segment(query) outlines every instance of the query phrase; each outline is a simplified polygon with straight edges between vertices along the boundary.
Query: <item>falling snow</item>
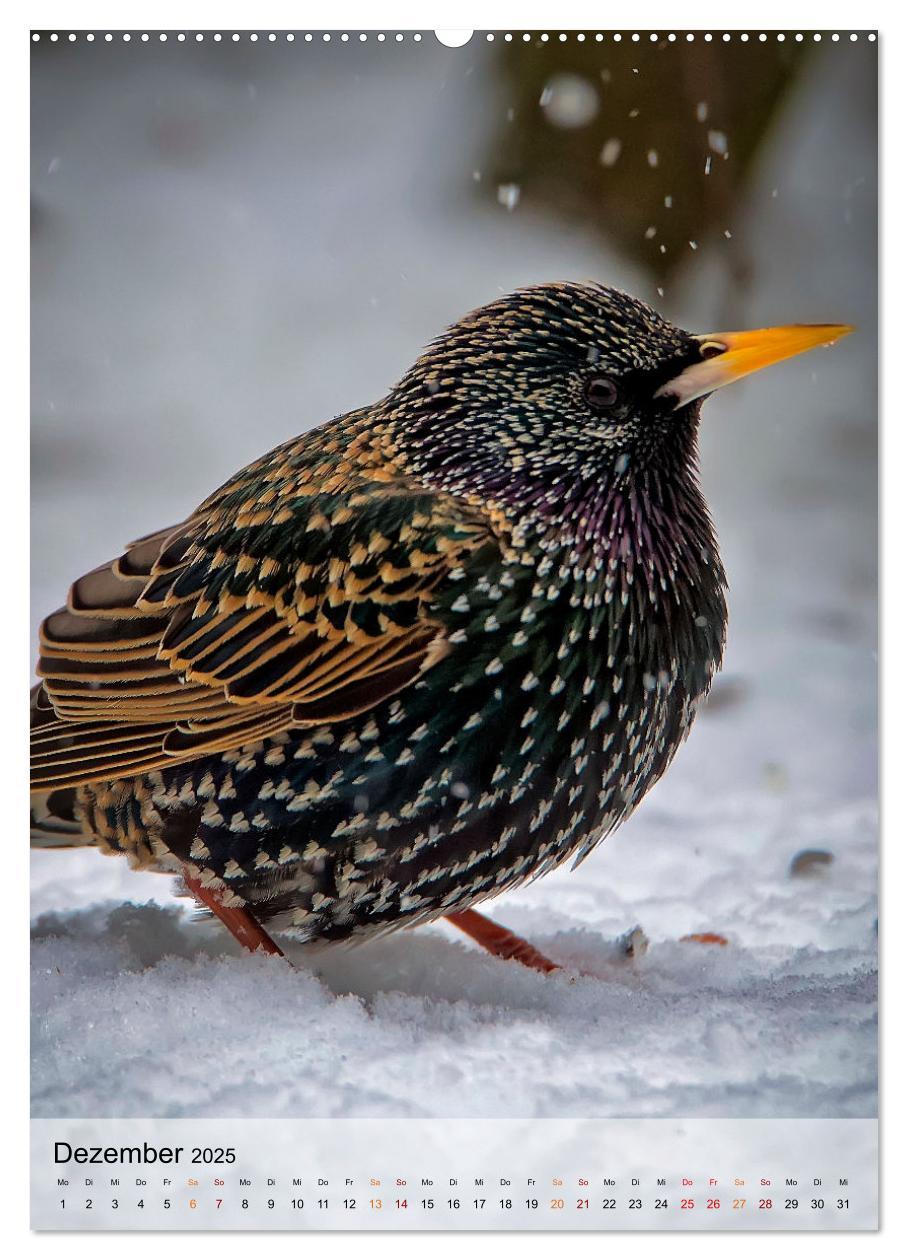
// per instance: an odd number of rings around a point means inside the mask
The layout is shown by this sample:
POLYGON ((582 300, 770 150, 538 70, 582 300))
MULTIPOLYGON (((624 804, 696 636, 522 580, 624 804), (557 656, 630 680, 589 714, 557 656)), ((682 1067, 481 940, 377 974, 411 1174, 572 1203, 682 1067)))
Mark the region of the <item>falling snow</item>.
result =
POLYGON ((601 164, 607 167, 611 167, 615 165, 620 155, 622 148, 622 144, 619 138, 613 137, 606 141, 602 148, 599 159, 601 164))
POLYGON ((599 97, 595 86, 586 79, 575 74, 559 74, 550 79, 541 93, 540 103, 548 122, 557 128, 572 129, 587 125, 595 118, 599 110, 599 97))
POLYGON ((520 201, 521 191, 520 185, 514 183, 500 184, 497 193, 497 197, 499 204, 503 206, 509 211, 513 211, 520 201))

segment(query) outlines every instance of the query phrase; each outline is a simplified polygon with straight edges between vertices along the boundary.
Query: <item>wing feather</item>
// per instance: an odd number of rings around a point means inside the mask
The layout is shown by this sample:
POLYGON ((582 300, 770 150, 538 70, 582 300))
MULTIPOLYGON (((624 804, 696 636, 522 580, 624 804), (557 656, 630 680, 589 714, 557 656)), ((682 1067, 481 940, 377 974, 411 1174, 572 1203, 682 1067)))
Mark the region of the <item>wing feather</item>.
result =
POLYGON ((284 446, 229 482, 187 521, 137 540, 114 560, 74 582, 65 605, 41 625, 39 672, 44 684, 33 710, 32 757, 34 787, 71 786, 103 778, 125 777, 253 742, 293 726, 335 721, 363 712, 412 682, 445 652, 443 629, 432 619, 432 594, 469 553, 493 539, 486 517, 447 496, 435 494, 384 474, 371 478, 359 469, 348 489, 326 477, 331 493, 313 487, 324 462, 289 459, 284 446))

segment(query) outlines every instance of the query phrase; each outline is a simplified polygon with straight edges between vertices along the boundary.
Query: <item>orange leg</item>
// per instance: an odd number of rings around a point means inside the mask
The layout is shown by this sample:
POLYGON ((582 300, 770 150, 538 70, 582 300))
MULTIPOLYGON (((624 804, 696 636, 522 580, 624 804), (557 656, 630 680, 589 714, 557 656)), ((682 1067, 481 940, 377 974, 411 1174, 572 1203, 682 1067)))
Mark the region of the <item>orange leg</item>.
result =
POLYGON ((214 890, 203 886, 200 881, 189 874, 188 869, 183 867, 183 878, 187 886, 196 899, 216 916, 243 947, 251 952, 262 952, 272 955, 284 957, 283 952, 265 931, 249 911, 243 908, 225 907, 214 890))
POLYGON ((487 951, 498 957, 515 960, 530 968, 546 973, 562 969, 558 965, 549 960, 524 939, 475 911, 469 909, 447 915, 448 921, 468 935, 487 951))

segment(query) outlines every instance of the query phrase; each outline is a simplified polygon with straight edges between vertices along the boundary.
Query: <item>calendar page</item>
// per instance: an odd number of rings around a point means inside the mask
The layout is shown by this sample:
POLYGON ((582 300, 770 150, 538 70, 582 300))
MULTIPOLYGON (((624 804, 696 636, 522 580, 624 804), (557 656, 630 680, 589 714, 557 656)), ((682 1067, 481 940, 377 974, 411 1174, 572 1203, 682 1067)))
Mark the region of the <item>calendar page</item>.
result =
POLYGON ((32 188, 31 1223, 35 1231, 865 1231, 877 1229, 877 33, 863 29, 240 29, 33 29, 30 39, 32 188))

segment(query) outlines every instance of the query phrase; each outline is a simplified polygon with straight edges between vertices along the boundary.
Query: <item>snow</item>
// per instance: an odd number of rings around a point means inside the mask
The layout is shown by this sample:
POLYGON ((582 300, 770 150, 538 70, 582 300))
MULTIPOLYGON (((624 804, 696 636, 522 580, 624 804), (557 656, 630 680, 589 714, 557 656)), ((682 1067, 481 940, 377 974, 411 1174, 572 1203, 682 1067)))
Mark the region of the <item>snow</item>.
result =
POLYGON ((814 878, 792 879, 785 865, 792 842, 782 803, 754 800, 704 811, 693 799, 649 812, 648 826, 626 829, 578 873, 559 872, 498 903, 499 916, 564 966, 564 975, 544 976, 482 954, 450 927, 411 930, 358 949, 310 951, 288 945, 294 968, 281 960, 238 955, 217 924, 192 922, 178 907, 114 904, 43 914, 34 925, 33 1115, 42 1116, 540 1116, 869 1116, 875 1114, 875 946, 871 887, 875 836, 873 811, 853 807, 822 815, 826 841, 850 856, 814 878), (654 937, 643 957, 627 960, 614 938, 638 922, 654 937), (680 934, 713 928, 731 935, 725 947, 678 941, 680 934))
POLYGON ((587 126, 599 112, 599 96, 593 84, 579 75, 562 73, 554 76, 544 87, 539 103, 549 123, 557 128, 572 129, 587 126))
POLYGON ((610 167, 614 166, 620 155, 622 147, 621 140, 616 137, 610 137, 605 143, 601 151, 599 160, 605 167, 610 167))
POLYGON ((69 581, 125 541, 179 517, 231 471, 289 434, 380 394, 443 324, 501 290, 544 279, 595 276, 637 293, 689 328, 748 327, 799 320, 858 324, 849 340, 726 390, 704 408, 703 477, 729 571, 731 620, 726 668, 689 741, 637 814, 575 871, 560 870, 484 907, 565 966, 549 977, 485 956, 447 924, 401 933, 355 950, 291 951, 293 962, 239 956, 216 923, 198 921, 164 877, 131 873, 123 862, 87 851, 33 854, 33 1113, 37 1116, 874 1116, 876 1107, 876 729, 875 94, 864 52, 827 49, 818 56, 755 180, 751 220, 735 223, 734 242, 700 240, 686 276, 657 299, 653 281, 605 252, 590 232, 558 230, 522 198, 508 213, 473 200, 484 123, 502 112, 485 75, 495 51, 473 47, 455 54, 427 45, 395 49, 394 91, 375 106, 387 73, 374 50, 344 47, 356 76, 333 80, 337 49, 299 47, 264 49, 118 48, 117 109, 112 111, 104 48, 80 49, 71 74, 44 67, 33 130, 38 226, 34 278, 34 619, 59 604, 69 581), (650 939, 647 953, 628 961, 617 942, 638 924, 650 939), (753 282, 729 282, 723 250, 748 263, 753 282), (714 931, 729 938, 726 946, 681 942, 683 935, 714 931), (832 856, 792 874, 792 859, 807 849, 832 856))

